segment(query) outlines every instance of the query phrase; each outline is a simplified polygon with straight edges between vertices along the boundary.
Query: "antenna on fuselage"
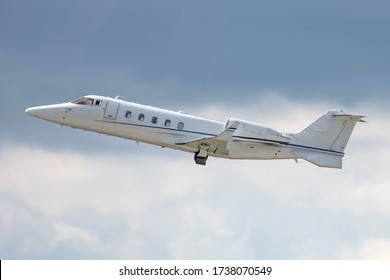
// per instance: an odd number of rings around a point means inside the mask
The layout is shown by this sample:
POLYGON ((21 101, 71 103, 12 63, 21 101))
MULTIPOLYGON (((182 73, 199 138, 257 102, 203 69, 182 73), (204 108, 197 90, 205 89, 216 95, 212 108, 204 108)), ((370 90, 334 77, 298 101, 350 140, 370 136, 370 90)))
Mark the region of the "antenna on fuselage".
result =
POLYGON ((122 100, 125 98, 122 96, 118 95, 113 98, 115 99, 122 100))

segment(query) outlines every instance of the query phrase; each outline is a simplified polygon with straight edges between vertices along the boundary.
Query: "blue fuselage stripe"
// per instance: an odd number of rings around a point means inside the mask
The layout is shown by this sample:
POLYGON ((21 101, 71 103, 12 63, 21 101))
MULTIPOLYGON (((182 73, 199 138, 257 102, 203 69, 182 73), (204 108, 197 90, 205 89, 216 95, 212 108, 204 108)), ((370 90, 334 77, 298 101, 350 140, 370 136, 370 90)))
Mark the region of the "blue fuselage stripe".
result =
MULTIPOLYGON (((203 132, 188 130, 181 130, 173 128, 154 126, 137 124, 112 121, 108 121, 96 120, 96 121, 100 122, 116 124, 123 125, 139 127, 142 127, 154 129, 165 130, 175 132, 181 132, 194 134, 207 136, 214 137, 218 136, 218 134, 207 133, 203 132)), ((262 142, 269 142, 287 147, 293 147, 314 150, 323 152, 336 153, 334 154, 345 155, 343 154, 345 153, 332 150, 309 146, 295 144, 291 144, 291 143, 272 140, 270 140, 259 138, 247 137, 239 136, 235 136, 236 138, 240 138, 250 140, 256 140, 262 142)))
POLYGON ((292 144, 288 142, 284 142, 273 140, 264 139, 260 138, 249 137, 239 136, 233 136, 236 138, 240 138, 250 140, 256 140, 262 142, 270 142, 276 144, 283 145, 287 147, 288 146, 300 148, 315 150, 324 152, 335 153, 340 155, 344 155, 344 153, 328 149, 325 149, 316 147, 301 145, 296 144, 292 144))

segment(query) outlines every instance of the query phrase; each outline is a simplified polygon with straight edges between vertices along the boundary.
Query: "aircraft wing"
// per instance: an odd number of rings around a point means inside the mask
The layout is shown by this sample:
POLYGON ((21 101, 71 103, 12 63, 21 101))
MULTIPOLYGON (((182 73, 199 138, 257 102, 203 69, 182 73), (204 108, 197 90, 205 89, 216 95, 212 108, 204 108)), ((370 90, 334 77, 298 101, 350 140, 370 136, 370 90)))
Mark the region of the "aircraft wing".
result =
POLYGON ((201 138, 196 140, 180 143, 176 143, 176 145, 180 145, 185 146, 191 148, 191 150, 195 151, 199 151, 201 149, 207 149, 208 152, 217 155, 226 155, 228 154, 227 145, 228 142, 223 140, 218 140, 217 137, 208 137, 210 138, 205 137, 207 138, 201 138))
POLYGON ((223 132, 216 136, 199 138, 191 141, 175 143, 177 145, 181 145, 186 146, 190 148, 195 151, 199 151, 203 148, 207 149, 208 152, 218 155, 228 155, 227 144, 228 142, 233 140, 232 136, 239 124, 239 122, 234 122, 230 124, 227 124, 227 128, 223 132))
POLYGON ((281 134, 271 129, 243 121, 234 119, 229 119, 226 126, 227 127, 223 132, 216 136, 210 137, 204 137, 185 142, 175 143, 177 145, 183 145, 188 147, 194 151, 204 150, 215 155, 228 155, 227 146, 228 142, 236 142, 244 144, 249 144, 253 146, 260 145, 269 145, 278 146, 283 145, 289 142, 290 138, 286 135, 281 134))

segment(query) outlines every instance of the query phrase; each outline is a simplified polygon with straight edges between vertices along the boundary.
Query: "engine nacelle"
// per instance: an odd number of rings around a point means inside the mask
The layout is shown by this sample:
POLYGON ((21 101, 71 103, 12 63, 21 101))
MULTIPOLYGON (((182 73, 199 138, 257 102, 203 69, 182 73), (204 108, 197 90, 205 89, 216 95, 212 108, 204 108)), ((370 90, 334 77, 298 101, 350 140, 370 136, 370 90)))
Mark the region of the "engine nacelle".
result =
POLYGON ((236 123, 236 128, 232 136, 234 140, 240 141, 253 142, 265 142, 276 143, 274 142, 282 143, 286 143, 290 142, 291 138, 287 135, 279 132, 275 130, 256 123, 245 121, 233 119, 229 119, 226 125, 236 123))

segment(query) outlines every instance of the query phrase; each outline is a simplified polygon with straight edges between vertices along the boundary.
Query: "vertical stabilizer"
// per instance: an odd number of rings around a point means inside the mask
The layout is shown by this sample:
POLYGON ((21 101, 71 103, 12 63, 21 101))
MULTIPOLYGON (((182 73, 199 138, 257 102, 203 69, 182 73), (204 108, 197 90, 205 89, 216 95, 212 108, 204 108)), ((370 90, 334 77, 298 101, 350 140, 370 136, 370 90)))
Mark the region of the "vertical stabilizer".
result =
POLYGON ((339 152, 344 152, 345 149, 351 134, 355 126, 356 122, 362 122, 363 116, 347 114, 342 111, 328 111, 327 113, 318 119, 302 131, 294 135, 294 139, 297 144, 327 150, 339 152))
POLYGON ((293 135, 293 139, 292 143, 295 147, 295 155, 319 166, 326 167, 341 168, 342 164, 342 158, 349 139, 355 126, 356 122, 364 122, 363 117, 364 116, 347 114, 342 111, 329 111, 306 128, 299 133, 293 135))

